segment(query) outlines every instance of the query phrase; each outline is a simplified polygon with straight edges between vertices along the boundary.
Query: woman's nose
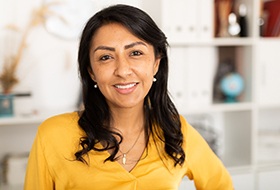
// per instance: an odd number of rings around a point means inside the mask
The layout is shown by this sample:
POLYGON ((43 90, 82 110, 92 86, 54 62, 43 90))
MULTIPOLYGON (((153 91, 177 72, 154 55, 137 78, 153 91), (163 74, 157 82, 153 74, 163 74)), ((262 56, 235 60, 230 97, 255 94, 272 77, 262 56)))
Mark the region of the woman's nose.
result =
POLYGON ((132 74, 131 65, 127 59, 122 57, 118 57, 118 59, 116 61, 116 66, 114 74, 117 76, 124 77, 126 77, 132 74))

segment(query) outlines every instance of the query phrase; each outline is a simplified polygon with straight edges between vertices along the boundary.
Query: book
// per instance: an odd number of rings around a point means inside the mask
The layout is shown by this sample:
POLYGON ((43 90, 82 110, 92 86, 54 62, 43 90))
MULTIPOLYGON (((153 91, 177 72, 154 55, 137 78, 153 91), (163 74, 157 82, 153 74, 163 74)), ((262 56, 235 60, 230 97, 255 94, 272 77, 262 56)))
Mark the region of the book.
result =
POLYGON ((266 37, 276 37, 280 35, 280 0, 274 0, 270 1, 264 2, 263 7, 264 14, 266 15, 264 32, 263 36, 266 37))

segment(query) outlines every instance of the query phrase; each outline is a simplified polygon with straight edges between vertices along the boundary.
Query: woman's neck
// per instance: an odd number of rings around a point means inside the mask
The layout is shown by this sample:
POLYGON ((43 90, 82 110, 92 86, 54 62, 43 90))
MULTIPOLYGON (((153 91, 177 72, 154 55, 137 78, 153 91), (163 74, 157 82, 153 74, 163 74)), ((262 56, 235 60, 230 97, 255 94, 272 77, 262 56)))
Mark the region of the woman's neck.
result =
POLYGON ((112 123, 112 127, 122 132, 123 133, 133 133, 138 132, 144 128, 144 112, 143 108, 120 108, 118 109, 112 109, 112 115, 113 119, 112 123))

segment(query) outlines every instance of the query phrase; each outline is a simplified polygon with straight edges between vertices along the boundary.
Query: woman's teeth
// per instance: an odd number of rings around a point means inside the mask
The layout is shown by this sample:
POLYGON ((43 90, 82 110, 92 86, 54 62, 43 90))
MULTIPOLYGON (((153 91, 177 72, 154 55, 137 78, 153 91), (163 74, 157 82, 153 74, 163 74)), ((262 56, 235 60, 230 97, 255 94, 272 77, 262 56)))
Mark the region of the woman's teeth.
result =
POLYGON ((116 88, 123 89, 127 89, 132 87, 136 85, 136 83, 131 83, 133 84, 121 85, 115 85, 116 88))

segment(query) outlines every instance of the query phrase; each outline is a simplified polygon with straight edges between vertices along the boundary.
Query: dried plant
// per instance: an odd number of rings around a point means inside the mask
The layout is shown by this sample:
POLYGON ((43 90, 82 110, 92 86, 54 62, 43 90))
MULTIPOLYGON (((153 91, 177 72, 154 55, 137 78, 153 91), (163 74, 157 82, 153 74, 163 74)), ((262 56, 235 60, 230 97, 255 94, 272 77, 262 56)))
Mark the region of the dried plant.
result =
POLYGON ((13 57, 6 57, 5 59, 5 63, 3 67, 3 70, 0 76, 1 85, 3 90, 3 93, 6 94, 10 93, 11 89, 18 83, 18 80, 15 73, 17 64, 15 62, 15 58, 13 57))
MULTIPOLYGON (((19 81, 17 74, 17 72, 18 66, 21 61, 24 50, 26 48, 26 44, 27 38, 29 33, 32 28, 44 23, 49 15, 60 17, 59 18, 65 22, 65 20, 50 9, 51 6, 58 4, 58 2, 49 2, 51 3, 44 4, 37 8, 33 10, 33 11, 28 24, 23 32, 22 37, 19 44, 18 50, 17 50, 15 55, 11 55, 6 57, 2 71, 0 73, 0 84, 2 88, 2 93, 5 94, 9 94, 12 90, 13 88, 19 81)), ((14 30, 18 31, 17 27, 13 25, 8 25, 6 28, 10 30, 14 30)))

